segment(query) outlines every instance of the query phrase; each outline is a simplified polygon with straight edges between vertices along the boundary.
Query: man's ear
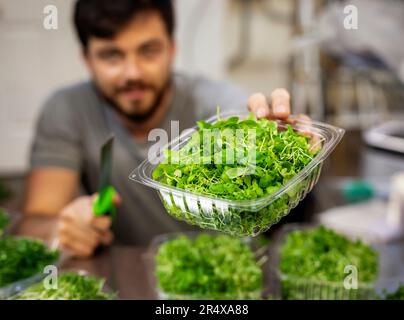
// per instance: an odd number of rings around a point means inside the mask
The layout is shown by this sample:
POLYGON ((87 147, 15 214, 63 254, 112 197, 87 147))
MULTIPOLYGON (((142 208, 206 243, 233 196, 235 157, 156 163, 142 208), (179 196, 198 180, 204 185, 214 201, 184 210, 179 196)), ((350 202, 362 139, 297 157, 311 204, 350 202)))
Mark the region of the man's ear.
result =
POLYGON ((88 70, 92 69, 91 68, 91 67, 88 51, 86 48, 82 48, 81 53, 81 57, 88 70))
POLYGON ((175 59, 175 58, 177 51, 177 44, 175 40, 173 39, 171 42, 171 57, 172 63, 175 59))

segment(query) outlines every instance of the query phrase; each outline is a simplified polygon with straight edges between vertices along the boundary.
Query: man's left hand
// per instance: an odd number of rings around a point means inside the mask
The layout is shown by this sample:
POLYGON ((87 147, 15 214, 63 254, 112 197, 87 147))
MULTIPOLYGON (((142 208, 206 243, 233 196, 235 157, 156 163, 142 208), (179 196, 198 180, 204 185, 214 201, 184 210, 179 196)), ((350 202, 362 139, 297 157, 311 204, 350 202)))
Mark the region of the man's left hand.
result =
POLYGON ((269 101, 264 94, 260 93, 256 93, 250 96, 248 100, 248 109, 252 112, 259 118, 264 118, 286 120, 289 116, 291 112, 290 101, 290 94, 286 89, 280 88, 276 89, 271 93, 269 101))

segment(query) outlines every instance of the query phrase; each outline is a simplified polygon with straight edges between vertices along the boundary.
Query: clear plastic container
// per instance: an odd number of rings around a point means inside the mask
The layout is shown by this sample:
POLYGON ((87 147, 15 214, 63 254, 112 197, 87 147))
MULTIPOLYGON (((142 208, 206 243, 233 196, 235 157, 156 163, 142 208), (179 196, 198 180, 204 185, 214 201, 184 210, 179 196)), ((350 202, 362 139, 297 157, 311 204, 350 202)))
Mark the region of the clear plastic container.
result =
MULTIPOLYGON (((307 131, 309 124, 312 135, 316 137, 322 148, 310 163, 294 177, 272 194, 253 200, 230 200, 192 193, 178 188, 169 186, 152 179, 152 174, 157 165, 158 160, 162 154, 158 154, 152 159, 146 159, 130 174, 130 179, 156 189, 168 213, 174 217, 205 229, 217 230, 236 236, 255 236, 265 231, 290 212, 312 189, 318 181, 323 163, 342 138, 344 134, 344 130, 324 123, 316 122, 311 123, 291 117, 295 131, 307 131)), ((194 127, 170 142, 164 149, 179 150, 188 142, 192 135, 198 128, 194 127)), ((233 115, 243 119, 248 115, 230 114, 221 115, 222 120, 233 115)), ((278 121, 279 130, 285 129, 290 122, 278 121)), ((219 120, 216 116, 205 121, 213 124, 219 120)))
MULTIPOLYGON (((387 299, 389 300, 394 299, 389 295, 396 295, 397 290, 401 287, 404 287, 404 276, 400 276, 402 277, 397 277, 379 280, 376 284, 376 290, 377 294, 380 299, 387 299)), ((401 293, 401 297, 394 297, 395 300, 404 300, 404 295, 401 293)), ((400 292, 403 292, 401 288, 400 292)))
POLYGON ((0 300, 8 299, 9 298, 15 295, 24 290, 32 285, 41 281, 46 277, 46 274, 42 273, 38 273, 30 277, 20 280, 0 288, 0 300))
MULTIPOLYGON (((310 230, 320 225, 298 224, 287 224, 280 229, 271 245, 269 250, 270 260, 271 280, 280 296, 276 297, 281 299, 300 300, 369 300, 380 299, 380 293, 389 281, 385 279, 381 279, 379 274, 375 282, 369 283, 359 282, 357 289, 345 289, 343 281, 339 282, 327 281, 310 279, 282 273, 280 269, 280 252, 286 237, 291 232, 300 230, 310 230)), ((357 232, 357 236, 346 236, 352 240, 360 239, 378 252, 381 245, 376 237, 370 237, 369 235, 361 234, 361 230, 355 228, 357 232)))
MULTIPOLYGON (((164 243, 184 235, 191 239, 195 239, 199 235, 205 233, 212 235, 218 235, 217 233, 209 232, 186 232, 182 233, 173 233, 165 234, 155 237, 151 243, 147 251, 143 256, 143 260, 145 264, 148 275, 148 279, 150 284, 155 291, 155 297, 158 299, 181 300, 213 300, 213 297, 197 295, 192 293, 186 294, 175 294, 162 291, 158 286, 157 280, 155 274, 155 259, 160 246, 164 243)), ((244 292, 240 293, 240 299, 265 299, 272 298, 279 295, 279 292, 274 292, 274 287, 270 284, 271 279, 269 275, 269 267, 268 246, 260 244, 256 238, 243 238, 242 240, 250 246, 251 250, 255 253, 255 257, 261 268, 263 276, 263 281, 262 290, 251 292, 244 292)), ((219 298, 225 300, 238 299, 230 296, 224 296, 219 298)))
MULTIPOLYGON (((35 280, 34 279, 28 284, 23 288, 17 292, 15 292, 11 295, 8 296, 10 300, 18 299, 18 293, 22 293, 23 291, 28 289, 32 286, 44 280, 45 276, 44 274, 41 278, 37 276, 35 280)), ((59 270, 59 274, 68 273, 75 273, 81 276, 86 276, 84 277, 90 276, 98 279, 102 279, 100 277, 96 276, 95 276, 86 270, 84 269, 79 269, 73 268, 75 269, 64 269, 60 271, 59 270)), ((113 300, 115 300, 117 296, 116 292, 111 289, 105 282, 102 287, 101 292, 102 292, 108 295, 114 296, 113 300)))

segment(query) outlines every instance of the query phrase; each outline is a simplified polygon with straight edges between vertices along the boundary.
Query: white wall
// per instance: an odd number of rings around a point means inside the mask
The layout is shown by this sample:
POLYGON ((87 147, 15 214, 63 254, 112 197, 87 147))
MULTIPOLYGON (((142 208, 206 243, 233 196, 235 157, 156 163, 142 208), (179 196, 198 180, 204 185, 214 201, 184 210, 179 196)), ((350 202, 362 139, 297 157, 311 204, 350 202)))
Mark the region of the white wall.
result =
POLYGON ((63 0, 53 0, 52 3, 57 6, 59 15, 59 30, 45 30, 43 26, 43 8, 50 3, 45 0, 0 0, 0 125, 0 173, 12 173, 21 171, 26 169, 30 142, 38 111, 44 98, 55 88, 60 86, 85 77, 86 73, 80 61, 78 47, 76 43, 70 22, 70 8, 73 1, 63 0))
MULTIPOLYGON (((25 171, 27 169, 29 148, 37 115, 42 102, 55 88, 88 77, 81 60, 79 50, 71 22, 71 11, 74 0, 0 0, 0 174, 25 171), (43 28, 43 8, 49 4, 57 5, 59 16, 59 29, 48 31, 43 28)), ((246 64, 231 73, 227 72, 227 60, 233 54, 237 46, 239 9, 234 0, 175 0, 177 15, 177 34, 178 46, 176 68, 218 79, 228 78, 246 87, 250 91, 259 91, 269 92, 272 88, 285 85, 286 74, 285 69, 287 58, 285 54, 290 36, 290 29, 272 23, 263 17, 258 6, 253 11, 254 19, 252 31, 251 53, 246 64)), ((291 1, 275 2, 283 8, 291 1)))
POLYGON ((176 34, 178 50, 176 64, 176 68, 180 70, 186 70, 187 72, 200 74, 219 79, 225 77, 225 57, 224 42, 225 12, 229 0, 176 0, 177 28, 176 34))

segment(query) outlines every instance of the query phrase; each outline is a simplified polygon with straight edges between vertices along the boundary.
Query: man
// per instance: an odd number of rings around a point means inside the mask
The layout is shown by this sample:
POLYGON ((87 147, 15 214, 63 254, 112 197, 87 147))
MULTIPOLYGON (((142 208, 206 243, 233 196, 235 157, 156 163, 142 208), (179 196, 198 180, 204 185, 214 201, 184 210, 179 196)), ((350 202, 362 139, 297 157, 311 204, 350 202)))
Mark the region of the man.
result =
POLYGON ((41 215, 58 216, 58 236, 60 244, 77 256, 85 257, 91 255, 100 244, 111 244, 113 237, 121 243, 146 245, 154 235, 166 232, 183 230, 191 227, 170 217, 165 211, 155 191, 128 180, 129 173, 144 160, 151 143, 147 141, 148 133, 154 128, 162 128, 170 133, 170 120, 178 120, 181 130, 194 126, 196 120, 215 115, 217 104, 223 110, 247 111, 247 107, 259 117, 287 118, 290 113, 288 93, 283 89, 275 90, 271 96, 271 108, 263 94, 255 94, 248 98, 240 89, 225 83, 215 83, 202 78, 190 77, 183 74, 174 74, 172 70, 175 53, 173 8, 170 0, 78 0, 75 7, 74 22, 82 47, 83 56, 92 80, 56 92, 47 101, 40 116, 31 154, 32 170, 28 178, 25 211, 28 215, 41 215), (114 199, 119 208, 118 215, 111 228, 111 219, 107 217, 94 218, 92 208, 99 177, 99 156, 101 145, 112 132, 116 137, 113 156, 112 183, 120 194, 114 199), (76 197, 80 185, 88 195, 76 197))

